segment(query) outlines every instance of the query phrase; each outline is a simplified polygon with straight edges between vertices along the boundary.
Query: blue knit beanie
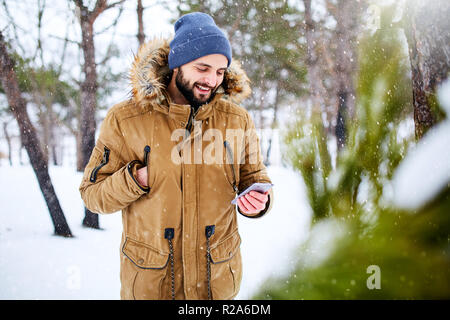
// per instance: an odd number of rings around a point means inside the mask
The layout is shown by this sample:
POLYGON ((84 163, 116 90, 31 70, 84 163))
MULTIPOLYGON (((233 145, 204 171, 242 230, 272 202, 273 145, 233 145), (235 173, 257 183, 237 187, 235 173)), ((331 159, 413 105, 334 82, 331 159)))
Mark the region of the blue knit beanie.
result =
POLYGON ((232 55, 230 43, 223 32, 216 25, 212 17, 207 14, 199 12, 193 12, 185 15, 178 19, 174 25, 175 35, 173 39, 170 43, 170 51, 168 59, 169 63, 169 67, 171 70, 178 67, 204 56, 212 54, 221 54, 227 57, 229 66, 232 59, 232 55))

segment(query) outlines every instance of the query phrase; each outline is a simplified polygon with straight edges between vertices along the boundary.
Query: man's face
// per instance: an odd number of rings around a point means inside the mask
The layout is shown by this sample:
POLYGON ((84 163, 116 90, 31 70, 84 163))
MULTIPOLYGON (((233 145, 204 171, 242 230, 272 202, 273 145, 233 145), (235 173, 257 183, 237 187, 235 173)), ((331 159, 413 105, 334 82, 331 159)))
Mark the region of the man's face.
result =
POLYGON ((222 84, 228 61, 226 57, 220 54, 212 54, 200 58, 186 64, 178 68, 176 75, 175 82, 178 89, 188 101, 191 106, 196 107, 210 102, 214 98, 217 88, 222 84))

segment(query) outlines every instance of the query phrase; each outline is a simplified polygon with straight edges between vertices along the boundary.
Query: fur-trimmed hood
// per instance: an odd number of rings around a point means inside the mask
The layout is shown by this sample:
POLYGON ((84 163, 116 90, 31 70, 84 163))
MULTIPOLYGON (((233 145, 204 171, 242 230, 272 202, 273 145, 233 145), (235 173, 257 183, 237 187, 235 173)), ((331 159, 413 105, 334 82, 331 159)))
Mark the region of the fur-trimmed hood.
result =
MULTIPOLYGON (((132 87, 132 98, 135 103, 140 103, 161 97, 170 80, 171 74, 168 64, 169 47, 170 39, 160 39, 156 38, 146 43, 140 47, 132 65, 130 72, 130 79, 132 87)), ((225 73, 224 80, 217 92, 223 94, 222 98, 226 99, 234 103, 238 104, 251 94, 250 81, 240 64, 240 62, 234 59, 225 73)))

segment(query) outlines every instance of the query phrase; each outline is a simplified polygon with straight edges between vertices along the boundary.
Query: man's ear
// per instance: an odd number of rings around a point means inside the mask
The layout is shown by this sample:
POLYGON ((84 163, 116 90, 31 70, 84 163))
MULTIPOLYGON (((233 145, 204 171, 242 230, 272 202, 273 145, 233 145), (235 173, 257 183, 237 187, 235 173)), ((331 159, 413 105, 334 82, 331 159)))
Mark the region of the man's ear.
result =
POLYGON ((178 68, 173 68, 175 69, 170 70, 170 74, 168 80, 169 83, 173 82, 174 83, 178 72, 178 68))

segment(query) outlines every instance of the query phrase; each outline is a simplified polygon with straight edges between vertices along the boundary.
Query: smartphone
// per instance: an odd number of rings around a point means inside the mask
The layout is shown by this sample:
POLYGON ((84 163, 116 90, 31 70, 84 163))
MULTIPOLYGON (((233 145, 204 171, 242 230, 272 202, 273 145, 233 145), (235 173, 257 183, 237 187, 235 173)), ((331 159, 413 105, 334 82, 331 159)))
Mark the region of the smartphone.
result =
POLYGON ((231 203, 235 205, 237 203, 237 199, 243 196, 251 191, 256 191, 262 193, 264 193, 269 190, 273 187, 273 184, 269 183, 254 183, 237 196, 236 198, 231 201, 231 203))

